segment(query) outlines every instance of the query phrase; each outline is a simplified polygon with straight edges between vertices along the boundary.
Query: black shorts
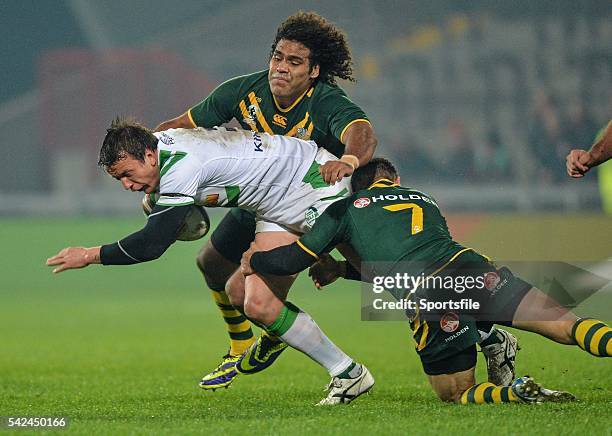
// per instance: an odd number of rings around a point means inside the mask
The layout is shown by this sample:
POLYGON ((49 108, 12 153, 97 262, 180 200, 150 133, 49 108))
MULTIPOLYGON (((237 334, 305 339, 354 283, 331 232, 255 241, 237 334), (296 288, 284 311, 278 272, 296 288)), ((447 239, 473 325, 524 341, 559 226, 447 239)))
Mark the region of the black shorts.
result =
POLYGON ((238 208, 233 208, 226 214, 211 235, 210 240, 215 249, 224 257, 234 263, 239 264, 243 253, 248 249, 251 243, 255 238, 255 229, 256 223, 255 218, 255 214, 238 208))
POLYGON ((438 375, 451 374, 467 370, 476 366, 477 360, 477 354, 476 345, 472 343, 472 345, 444 359, 436 361, 426 362, 422 360, 422 364, 424 371, 427 375, 438 375))
MULTIPOLYGON (((469 276, 486 278, 483 286, 470 292, 462 291, 457 298, 470 297, 482 304, 479 310, 445 310, 429 312, 420 311, 411 323, 417 352, 422 362, 425 372, 430 375, 447 374, 471 368, 475 363, 475 352, 470 351, 481 340, 480 332, 488 332, 493 324, 511 325, 514 314, 519 304, 532 286, 514 275, 505 267, 497 268, 485 258, 474 252, 465 252, 439 273, 447 277, 469 276)), ((445 294, 438 289, 434 290, 417 291, 416 296, 424 297, 431 301, 442 301, 452 294, 445 294)))
POLYGON ((482 322, 486 321, 500 324, 511 325, 515 311, 527 292, 531 289, 532 285, 513 275, 511 271, 505 267, 498 268, 486 258, 473 251, 469 250, 461 254, 454 260, 428 276, 424 286, 419 287, 411 298, 417 302, 420 319, 431 321, 439 321, 446 315, 450 313, 456 314, 461 318, 471 319, 482 322))

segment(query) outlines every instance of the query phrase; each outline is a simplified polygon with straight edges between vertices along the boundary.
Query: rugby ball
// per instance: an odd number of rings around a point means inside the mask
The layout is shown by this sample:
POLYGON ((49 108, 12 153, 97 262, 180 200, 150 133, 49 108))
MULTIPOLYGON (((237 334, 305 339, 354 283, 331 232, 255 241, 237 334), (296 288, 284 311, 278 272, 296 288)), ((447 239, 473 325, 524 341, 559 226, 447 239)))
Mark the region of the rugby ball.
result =
MULTIPOLYGON (((205 236, 210 231, 210 219, 204 207, 196 205, 191 205, 189 206, 183 206, 189 208, 189 209, 184 222, 178 233, 177 239, 183 241, 192 241, 197 240, 205 236)), ((150 195, 145 195, 142 201, 142 209, 146 216, 150 214, 155 204, 159 197, 158 193, 150 195)))

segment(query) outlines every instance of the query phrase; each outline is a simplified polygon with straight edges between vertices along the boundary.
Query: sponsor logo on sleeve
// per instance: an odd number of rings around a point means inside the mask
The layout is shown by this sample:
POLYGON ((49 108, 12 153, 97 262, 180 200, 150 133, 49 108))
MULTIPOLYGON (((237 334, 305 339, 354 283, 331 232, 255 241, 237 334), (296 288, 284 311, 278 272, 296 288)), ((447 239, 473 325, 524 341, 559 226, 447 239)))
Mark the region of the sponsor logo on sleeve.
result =
POLYGON ((441 317, 440 322, 440 326, 443 331, 449 333, 455 332, 459 326, 459 316, 453 312, 447 312, 441 317))
POLYGON ((484 277, 484 281, 485 287, 487 290, 492 291, 499 283, 500 282, 500 278, 497 272, 491 271, 493 272, 487 272, 484 277))
POLYGON ((175 140, 164 132, 161 132, 159 139, 165 144, 168 145, 174 144, 175 140))

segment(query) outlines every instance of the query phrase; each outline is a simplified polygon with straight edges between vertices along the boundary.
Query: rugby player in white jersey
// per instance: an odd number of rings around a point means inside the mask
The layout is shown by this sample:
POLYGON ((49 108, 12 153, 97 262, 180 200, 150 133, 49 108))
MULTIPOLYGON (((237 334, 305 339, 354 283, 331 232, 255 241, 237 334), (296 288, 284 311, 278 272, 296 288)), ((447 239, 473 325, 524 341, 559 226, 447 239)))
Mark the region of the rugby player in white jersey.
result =
MULTIPOLYGON (((265 250, 292 243, 313 225, 317 216, 336 200, 349 194, 351 179, 345 178, 332 186, 324 182, 318 167, 335 157, 311 141, 239 130, 213 129, 173 129, 155 133, 131 121, 116 119, 108 129, 100 153, 99 164, 126 189, 160 195, 143 229, 111 244, 93 247, 67 247, 46 261, 56 273, 97 263, 107 265, 127 265, 158 259, 175 240, 191 205, 237 207, 252 211, 256 216, 256 244, 265 250)), ((257 342, 244 354, 238 371, 246 373, 258 372, 270 365, 288 344, 306 354, 326 369, 332 377, 328 395, 319 405, 348 403, 372 387, 375 381, 366 367, 354 361, 329 340, 309 315, 284 299, 295 277, 264 277, 255 274, 245 278, 238 270, 228 283, 228 293, 232 303, 277 340, 266 341, 271 344, 266 350, 258 349, 257 342)))

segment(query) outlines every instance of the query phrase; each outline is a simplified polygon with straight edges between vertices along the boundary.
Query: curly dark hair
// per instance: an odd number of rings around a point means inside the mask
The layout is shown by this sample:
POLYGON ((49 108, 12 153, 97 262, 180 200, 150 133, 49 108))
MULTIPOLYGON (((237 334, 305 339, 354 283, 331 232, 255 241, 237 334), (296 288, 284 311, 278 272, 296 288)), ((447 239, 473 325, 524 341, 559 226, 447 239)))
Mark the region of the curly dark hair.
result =
POLYGON ((376 157, 372 159, 365 165, 356 169, 352 176, 351 183, 353 193, 367 188, 380 178, 384 178, 393 181, 399 176, 396 168, 388 159, 381 157, 376 157))
POLYGON ((345 33, 335 25, 316 13, 300 11, 289 17, 279 26, 270 55, 272 56, 279 41, 283 39, 299 42, 310 50, 310 66, 319 65, 320 72, 318 79, 326 83, 335 84, 335 77, 354 82, 351 55, 345 33))
POLYGON ((152 131, 143 126, 132 119, 117 117, 112 122, 108 129, 100 151, 98 165, 107 170, 120 160, 124 159, 129 155, 144 163, 145 150, 148 149, 153 151, 157 150, 157 145, 158 139, 153 135, 152 131))

